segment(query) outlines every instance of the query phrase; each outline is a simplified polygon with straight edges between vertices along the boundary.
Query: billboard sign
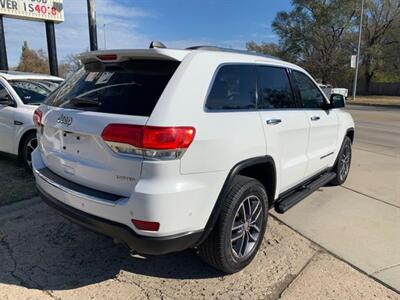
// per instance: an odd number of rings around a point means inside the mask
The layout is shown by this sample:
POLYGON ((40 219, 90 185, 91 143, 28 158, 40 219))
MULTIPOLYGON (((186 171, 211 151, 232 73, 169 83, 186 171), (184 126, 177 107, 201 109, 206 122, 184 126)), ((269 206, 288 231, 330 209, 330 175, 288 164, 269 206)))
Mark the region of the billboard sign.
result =
POLYGON ((64 21, 64 17, 63 0, 0 0, 0 14, 9 17, 29 20, 40 21, 51 21, 56 23, 60 23, 64 21))

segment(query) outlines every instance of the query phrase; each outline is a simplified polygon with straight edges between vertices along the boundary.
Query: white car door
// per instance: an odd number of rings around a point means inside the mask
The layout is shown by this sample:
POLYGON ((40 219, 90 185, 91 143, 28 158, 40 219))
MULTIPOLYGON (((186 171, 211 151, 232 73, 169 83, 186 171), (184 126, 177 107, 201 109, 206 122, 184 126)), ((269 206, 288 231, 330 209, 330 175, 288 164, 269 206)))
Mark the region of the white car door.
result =
POLYGON ((335 111, 331 109, 327 110, 322 108, 327 100, 314 82, 307 74, 297 71, 292 71, 302 102, 304 110, 307 115, 308 121, 310 125, 310 132, 307 150, 308 164, 306 175, 308 177, 312 176, 325 169, 332 163, 336 156, 336 144, 338 136, 338 119, 335 111))
MULTIPOLYGON (((13 153, 14 149, 15 133, 15 129, 16 127, 14 123, 14 118, 16 110, 16 107, 9 105, 0 104, 0 151, 9 153, 13 153)), ((0 100, 12 99, 8 92, 0 81, 0 100)))
POLYGON ((309 129, 310 125, 308 121, 306 112, 301 109, 296 101, 289 79, 288 73, 286 69, 281 67, 265 66, 258 66, 259 89, 258 94, 258 105, 259 113, 265 129, 264 131, 266 140, 267 154, 274 157, 277 173, 277 180, 278 194, 283 192, 303 181, 307 166, 307 150, 309 135, 309 129))

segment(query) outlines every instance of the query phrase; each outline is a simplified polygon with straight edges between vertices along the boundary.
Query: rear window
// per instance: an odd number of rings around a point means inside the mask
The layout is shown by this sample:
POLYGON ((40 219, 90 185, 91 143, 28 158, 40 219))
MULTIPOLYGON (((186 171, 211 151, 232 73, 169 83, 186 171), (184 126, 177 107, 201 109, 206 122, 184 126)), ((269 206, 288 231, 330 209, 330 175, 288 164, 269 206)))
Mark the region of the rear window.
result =
POLYGON ((170 61, 146 60, 133 60, 111 65, 107 65, 100 63, 96 63, 88 64, 72 76, 47 98, 46 104, 52 106, 74 109, 127 115, 150 116, 157 102, 165 88, 178 66, 180 62, 170 61))

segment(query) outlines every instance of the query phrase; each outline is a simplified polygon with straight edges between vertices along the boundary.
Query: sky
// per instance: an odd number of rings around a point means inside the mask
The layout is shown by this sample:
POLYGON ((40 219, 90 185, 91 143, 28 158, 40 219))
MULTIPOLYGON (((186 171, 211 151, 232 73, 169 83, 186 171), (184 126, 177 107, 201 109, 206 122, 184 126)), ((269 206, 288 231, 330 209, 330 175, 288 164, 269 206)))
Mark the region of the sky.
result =
MULTIPOLYGON (((266 42, 278 42, 277 37, 271 29, 271 24, 278 11, 289 10, 291 6, 290 0, 142 0, 96 0, 98 43, 99 49, 105 48, 103 23, 106 29, 106 45, 108 49, 131 48, 147 48, 152 40, 162 41, 169 48, 184 48, 196 45, 214 45, 232 48, 244 49, 247 41, 266 42)), ((64 0, 65 23, 55 25, 58 57, 60 63, 67 55, 84 52, 89 49, 89 38, 86 0, 64 0)), ((45 26, 42 22, 27 21, 4 18, 4 23, 9 66, 17 66, 23 41, 28 41, 29 48, 42 49, 47 53, 45 26)))

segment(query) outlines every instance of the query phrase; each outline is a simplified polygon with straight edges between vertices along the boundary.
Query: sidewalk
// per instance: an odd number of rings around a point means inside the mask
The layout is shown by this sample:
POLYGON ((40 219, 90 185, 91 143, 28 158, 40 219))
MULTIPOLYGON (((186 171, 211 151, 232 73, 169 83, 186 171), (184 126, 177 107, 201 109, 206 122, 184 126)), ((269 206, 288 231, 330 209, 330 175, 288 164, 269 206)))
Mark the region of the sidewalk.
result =
POLYGON ((355 145, 352 167, 348 181, 341 187, 325 187, 318 191, 283 215, 273 214, 280 220, 303 235, 340 258, 400 293, 400 160, 390 155, 362 150, 355 145))

